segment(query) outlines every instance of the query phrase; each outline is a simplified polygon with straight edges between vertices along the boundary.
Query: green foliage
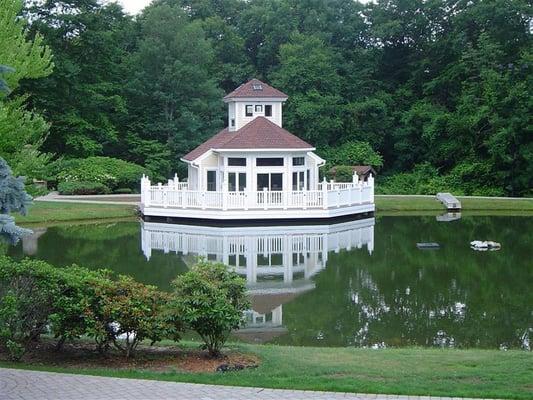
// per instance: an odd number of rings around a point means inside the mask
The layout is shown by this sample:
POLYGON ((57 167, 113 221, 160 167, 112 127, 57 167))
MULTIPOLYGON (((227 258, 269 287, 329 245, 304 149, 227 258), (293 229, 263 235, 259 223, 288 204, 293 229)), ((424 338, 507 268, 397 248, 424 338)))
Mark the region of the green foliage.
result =
MULTIPOLYGON (((147 339, 154 343, 166 337, 167 333, 166 324, 162 310, 168 299, 168 295, 158 291, 153 286, 149 286, 136 282, 132 278, 125 276, 120 276, 116 282, 101 281, 93 283, 94 291, 94 297, 88 299, 85 317, 89 326, 88 334, 96 339, 100 350, 105 350, 111 341, 127 358, 131 356, 141 341, 147 339)), ((174 339, 180 339, 175 335, 174 339)))
POLYGON ((189 328, 198 333, 203 340, 206 348, 211 356, 216 357, 220 355, 220 351, 232 330, 238 329, 243 324, 243 312, 250 306, 246 293, 245 281, 232 271, 222 264, 209 262, 205 260, 201 260, 186 273, 178 277, 173 283, 175 289, 173 298, 170 307, 170 312, 176 314, 175 320, 182 321, 189 328))
POLYGON ((50 159, 51 155, 43 153, 39 150, 46 138, 49 126, 39 114, 27 110, 25 103, 29 98, 24 95, 14 96, 14 92, 18 89, 20 81, 44 77, 51 73, 53 67, 50 49, 44 45, 42 36, 36 34, 32 39, 28 38, 25 19, 20 17, 23 6, 22 0, 0 0, 0 63, 4 64, 0 70, 0 138, 0 154, 12 167, 16 175, 23 175, 29 178, 41 178, 46 164, 50 159))
POLYGON ((135 189, 139 184, 141 176, 147 172, 143 167, 123 160, 106 157, 90 157, 85 159, 73 159, 60 162, 58 166, 61 170, 57 174, 56 179, 60 183, 58 187, 65 183, 85 183, 89 182, 106 186, 111 189, 120 188, 125 188, 135 189))
POLYGON ((15 225, 13 217, 8 214, 12 213, 18 213, 25 215, 27 211, 27 207, 31 202, 32 198, 26 193, 24 183, 24 178, 20 177, 14 177, 11 170, 3 158, 0 157, 0 241, 6 241, 13 244, 17 243, 20 238, 25 235, 32 232, 27 229, 21 228, 15 225))
POLYGON ((106 194, 110 193, 110 189, 102 183, 98 182, 86 182, 82 181, 80 182, 74 181, 76 182, 63 182, 59 183, 57 189, 61 195, 89 195, 106 194))
MULTIPOLYGON (((22 81, 22 91, 32 93, 31 108, 43 113, 52 124, 43 148, 71 159, 99 155, 122 158, 144 166, 159 180, 183 170, 179 158, 219 129, 226 114, 219 97, 255 75, 290 95, 284 109, 284 125, 291 131, 327 152, 332 165, 372 164, 384 175, 410 174, 416 166, 427 162, 439 172, 433 182, 421 184, 429 187, 456 187, 466 193, 499 193, 522 196, 533 193, 533 144, 531 140, 532 62, 530 23, 531 7, 526 0, 496 0, 465 2, 382 1, 362 3, 344 0, 304 2, 295 0, 237 1, 162 1, 151 4, 135 18, 125 15, 117 4, 102 4, 94 0, 54 0, 39 4, 28 2, 24 12, 31 17, 30 33, 36 37, 32 46, 20 31, 23 21, 13 19, 19 1, 3 0, 9 10, 4 37, 14 36, 21 47, 0 41, 0 54, 7 49, 0 62, 16 69, 1 75, 11 84, 19 80, 16 74, 34 66, 48 71, 46 43, 54 52, 55 73, 43 79, 22 81), (351 143, 366 143, 379 157, 371 155, 362 147, 336 161, 331 161, 351 143), (30 55, 32 62, 10 61, 7 54, 30 55)), ((5 121, 26 121, 26 129, 6 129, 19 150, 29 143, 35 150, 46 135, 42 122, 35 114, 5 121), (37 135, 28 142, 29 132, 37 135)), ((32 164, 39 158, 4 154, 0 152, 11 163, 16 173, 38 178, 42 168, 32 164)), ((399 186, 411 180, 401 175, 393 186, 406 193, 410 188, 399 186)), ((28 79, 42 75, 28 72, 28 79)), ((29 111, 19 107, 18 114, 29 111)))
POLYGON ((376 186, 377 191, 381 194, 414 194, 433 195, 439 192, 452 192, 457 195, 492 196, 504 196, 503 189, 495 186, 493 177, 487 166, 480 163, 465 163, 457 165, 449 174, 443 175, 439 175, 437 170, 428 163, 423 163, 415 166, 411 173, 401 173, 384 177, 376 186))
POLYGON ((328 163, 332 165, 370 165, 375 168, 379 168, 383 166, 383 157, 377 152, 373 150, 369 143, 358 141, 344 143, 338 147, 333 148, 329 147, 324 148, 321 153, 328 163))
POLYGON ((31 260, 24 260, 20 263, 15 262, 3 256, 0 260, 0 345, 6 348, 12 359, 18 360, 30 349, 42 333, 46 331, 46 327, 57 302, 61 302, 62 290, 61 284, 58 280, 59 274, 51 267, 44 262, 31 260))

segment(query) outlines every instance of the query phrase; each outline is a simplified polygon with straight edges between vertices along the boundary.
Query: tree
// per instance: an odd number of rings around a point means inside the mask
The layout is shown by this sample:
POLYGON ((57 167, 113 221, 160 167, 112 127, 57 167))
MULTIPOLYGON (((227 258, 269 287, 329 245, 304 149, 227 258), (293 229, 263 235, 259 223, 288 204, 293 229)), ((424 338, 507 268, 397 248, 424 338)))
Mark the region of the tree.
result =
MULTIPOLYGON (((167 175, 183 167, 179 161, 181 157, 208 137, 212 136, 222 125, 222 92, 218 89, 213 72, 214 60, 212 47, 206 39, 200 22, 190 22, 181 10, 177 7, 164 4, 155 4, 145 9, 139 20, 140 40, 131 61, 134 72, 127 87, 131 116, 129 130, 136 133, 134 144, 149 147, 155 147, 154 143, 162 144, 168 151, 168 170, 157 171, 163 175, 167 175)), ((138 146, 132 150, 139 152, 138 146)), ((164 154, 159 147, 160 155, 164 154)))
POLYGON ((95 0, 53 0, 42 3, 27 2, 26 12, 31 20, 31 32, 37 37, 39 31, 44 37, 44 41, 54 54, 55 69, 53 74, 41 80, 28 82, 22 88, 34 94, 31 98, 31 104, 35 109, 40 110, 51 123, 50 134, 44 144, 44 149, 70 157, 85 157, 97 155, 127 155, 127 144, 123 142, 126 135, 125 122, 127 111, 123 93, 124 84, 131 72, 126 57, 134 46, 136 38, 131 17, 125 15, 118 4, 101 4, 95 0))
POLYGON ((8 214, 16 212, 26 215, 27 207, 31 202, 31 197, 26 193, 24 185, 24 179, 20 177, 17 178, 13 176, 11 170, 5 161, 0 156, 0 238, 10 243, 14 244, 24 235, 31 233, 28 229, 21 228, 15 225, 13 217, 8 214))
POLYGON ((50 74, 53 67, 50 49, 43 44, 43 38, 37 34, 29 41, 26 29, 26 21, 19 17, 22 7, 22 2, 18 0, 0 0, 0 62, 7 65, 0 68, 0 127, 0 156, 6 159, 10 163, 16 174, 23 174, 30 178, 42 177, 44 167, 50 159, 49 155, 41 153, 40 148, 46 137, 49 126, 38 114, 26 110, 25 104, 27 96, 16 94, 21 80, 41 78, 50 74))
POLYGON ((287 128, 296 134, 316 145, 324 145, 332 143, 340 136, 342 129, 342 121, 341 116, 344 105, 339 94, 341 80, 336 70, 334 61, 335 57, 331 49, 318 37, 294 33, 290 39, 290 43, 282 45, 280 49, 280 66, 272 75, 272 84, 287 93, 289 97, 284 115, 287 128))

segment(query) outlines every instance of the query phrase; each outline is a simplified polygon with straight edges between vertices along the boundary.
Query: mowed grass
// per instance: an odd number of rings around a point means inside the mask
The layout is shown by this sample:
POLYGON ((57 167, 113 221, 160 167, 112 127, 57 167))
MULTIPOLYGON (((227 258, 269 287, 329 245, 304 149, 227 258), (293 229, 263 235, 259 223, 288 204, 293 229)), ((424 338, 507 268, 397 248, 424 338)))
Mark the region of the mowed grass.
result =
POLYGON ((33 224, 50 223, 68 221, 76 221, 131 217, 135 216, 135 206, 122 204, 97 204, 58 202, 35 201, 30 207, 26 216, 15 214, 16 223, 25 224, 33 224))
POLYGON ((412 348, 396 349, 319 348, 260 345, 232 344, 227 351, 236 351, 255 354, 261 359, 259 368, 227 373, 184 373, 177 371, 160 372, 135 369, 122 370, 112 369, 80 369, 2 362, 0 366, 106 376, 241 386, 368 393, 462 397, 524 399, 533 399, 533 356, 530 352, 520 351, 433 349, 412 348))
MULTIPOLYGON (((533 199, 529 198, 520 199, 512 198, 507 199, 493 198, 487 198, 465 197, 457 196, 461 203, 463 212, 472 213, 486 212, 519 214, 526 213, 533 213, 533 199)), ((442 212, 446 212, 444 207, 435 197, 415 196, 417 195, 409 196, 379 195, 375 197, 376 211, 379 212, 433 212, 437 211, 442 212)))

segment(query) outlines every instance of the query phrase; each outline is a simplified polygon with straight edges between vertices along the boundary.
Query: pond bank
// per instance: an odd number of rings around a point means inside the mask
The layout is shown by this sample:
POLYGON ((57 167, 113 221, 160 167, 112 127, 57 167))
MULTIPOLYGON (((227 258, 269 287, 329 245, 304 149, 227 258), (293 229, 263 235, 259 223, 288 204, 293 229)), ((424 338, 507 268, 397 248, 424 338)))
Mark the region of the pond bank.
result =
MULTIPOLYGON (((208 372, 192 373, 177 369, 157 370, 140 367, 134 358, 129 368, 117 369, 112 366, 95 368, 77 367, 71 363, 67 366, 59 366, 48 363, 26 364, 22 363, 0 362, 0 367, 18 368, 106 376, 239 386, 367 393, 462 397, 530 399, 533 392, 533 372, 531 368, 532 355, 528 352, 518 351, 435 349, 410 348, 398 349, 382 349, 328 348, 261 345, 231 344, 226 352, 247 354, 260 360, 259 367, 226 373, 208 372)), ((197 344, 189 342, 181 345, 184 350, 196 348, 197 344)))
MULTIPOLYGON (((70 221, 80 221, 132 217, 136 216, 136 206, 130 195, 126 203, 124 196, 115 198, 110 195, 100 199, 93 196, 87 196, 87 201, 80 196, 74 198, 64 199, 68 196, 55 197, 50 201, 38 199, 30 208, 27 216, 15 215, 16 222, 22 224, 46 224, 70 221)), ((399 213, 413 214, 420 213, 438 214, 445 211, 444 207, 432 196, 376 195, 376 214, 385 213, 389 215, 399 213)), ((533 199, 510 198, 460 197, 463 207, 463 212, 480 214, 481 213, 501 213, 509 215, 533 213, 533 199)))

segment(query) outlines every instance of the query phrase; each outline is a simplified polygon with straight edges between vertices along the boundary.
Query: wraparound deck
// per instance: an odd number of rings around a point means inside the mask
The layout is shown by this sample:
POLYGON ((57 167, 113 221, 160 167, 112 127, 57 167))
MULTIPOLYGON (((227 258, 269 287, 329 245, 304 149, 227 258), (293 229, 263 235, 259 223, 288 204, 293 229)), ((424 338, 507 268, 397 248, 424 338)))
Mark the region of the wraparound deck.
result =
POLYGON ((144 216, 210 219, 224 220, 295 219, 331 218, 369 212, 374 212, 374 181, 372 177, 366 182, 341 183, 324 181, 318 184, 317 190, 281 191, 205 191, 189 190, 187 182, 180 182, 176 179, 168 181, 167 185, 152 185, 147 177, 143 177, 141 185, 141 210, 144 216))

